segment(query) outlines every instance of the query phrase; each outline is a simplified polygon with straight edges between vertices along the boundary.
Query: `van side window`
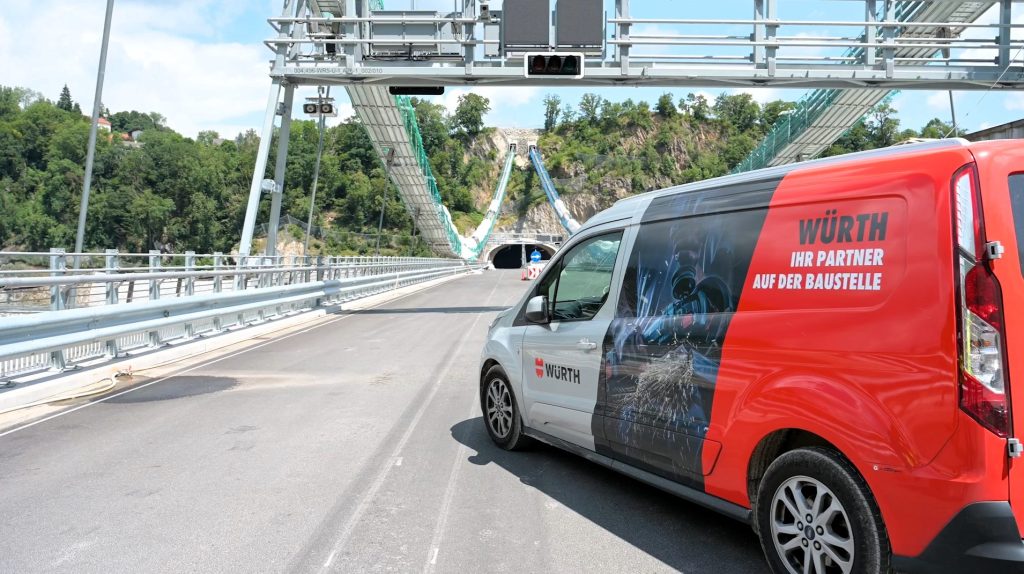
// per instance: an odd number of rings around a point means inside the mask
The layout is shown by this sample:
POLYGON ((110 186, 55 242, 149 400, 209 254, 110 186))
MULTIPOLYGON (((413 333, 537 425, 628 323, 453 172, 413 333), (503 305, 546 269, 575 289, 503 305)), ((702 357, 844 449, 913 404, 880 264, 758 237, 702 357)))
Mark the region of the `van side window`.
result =
POLYGON ((1009 175, 1009 184, 1011 207, 1013 214, 1014 225, 1022 273, 1024 275, 1024 173, 1018 173, 1009 175))
POLYGON ((558 273, 550 273, 540 287, 538 294, 548 295, 551 312, 553 320, 590 320, 601 309, 608 297, 615 263, 623 233, 619 231, 588 239, 574 247, 560 259, 558 273))

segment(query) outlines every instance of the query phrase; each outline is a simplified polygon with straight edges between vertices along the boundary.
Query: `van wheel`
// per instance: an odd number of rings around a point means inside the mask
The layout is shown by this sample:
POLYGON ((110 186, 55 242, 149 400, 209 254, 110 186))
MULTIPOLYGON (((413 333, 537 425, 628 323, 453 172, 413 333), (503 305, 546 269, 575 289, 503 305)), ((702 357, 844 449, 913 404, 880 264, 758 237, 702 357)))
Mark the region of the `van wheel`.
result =
POLYGON ((758 488, 755 507, 755 518, 762 547, 773 572, 777 574, 869 574, 890 572, 890 548, 883 521, 866 484, 851 464, 831 450, 810 446, 787 452, 772 461, 758 488))
POLYGON ((505 373, 501 367, 496 365, 489 369, 485 376, 481 385, 481 407, 484 414, 485 426, 492 441, 505 450, 519 450, 528 445, 531 440, 522 433, 523 425, 512 388, 505 373))

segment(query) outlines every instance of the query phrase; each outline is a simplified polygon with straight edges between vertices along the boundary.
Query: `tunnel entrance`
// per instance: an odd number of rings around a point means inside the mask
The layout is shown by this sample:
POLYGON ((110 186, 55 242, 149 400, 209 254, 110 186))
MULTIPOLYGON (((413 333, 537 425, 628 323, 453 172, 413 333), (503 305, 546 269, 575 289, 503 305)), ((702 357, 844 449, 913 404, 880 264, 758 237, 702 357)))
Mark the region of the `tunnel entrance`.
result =
MULTIPOLYGON (((523 244, 509 244, 500 247, 494 250, 491 255, 491 259, 496 269, 518 269, 522 267, 523 244)), ((554 255, 554 249, 548 246, 539 244, 525 244, 525 252, 528 260, 534 249, 540 251, 542 260, 547 261, 554 255)))

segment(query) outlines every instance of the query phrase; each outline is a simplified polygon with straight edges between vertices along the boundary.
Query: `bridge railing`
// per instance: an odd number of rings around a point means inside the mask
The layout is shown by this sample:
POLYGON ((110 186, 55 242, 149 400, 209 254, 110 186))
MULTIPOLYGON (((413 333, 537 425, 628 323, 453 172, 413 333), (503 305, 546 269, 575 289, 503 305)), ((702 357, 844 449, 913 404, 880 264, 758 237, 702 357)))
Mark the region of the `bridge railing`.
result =
POLYGON ((61 371, 71 366, 102 361, 138 351, 196 339, 330 305, 472 270, 480 266, 453 259, 375 257, 250 257, 238 260, 224 255, 148 254, 150 265, 126 266, 121 263, 137 261, 141 254, 103 253, 104 264, 74 270, 67 264, 75 258, 95 264, 98 254, 72 254, 54 252, 25 254, 0 253, 0 263, 15 256, 22 262, 21 269, 0 269, 0 301, 15 302, 0 310, 0 381, 48 370, 61 371), (25 259, 49 259, 49 269, 26 268, 25 259), (165 258, 173 264, 159 265, 165 258))

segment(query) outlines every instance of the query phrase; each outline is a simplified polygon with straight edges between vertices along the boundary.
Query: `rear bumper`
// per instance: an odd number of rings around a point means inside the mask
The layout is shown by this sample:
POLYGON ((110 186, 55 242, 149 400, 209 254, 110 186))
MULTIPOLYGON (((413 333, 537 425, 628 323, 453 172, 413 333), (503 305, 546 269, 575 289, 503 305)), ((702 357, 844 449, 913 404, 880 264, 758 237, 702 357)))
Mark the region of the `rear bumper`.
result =
POLYGON ((1010 506, 1008 502, 978 502, 965 507, 950 521, 921 554, 915 557, 893 556, 893 566, 897 571, 911 573, 948 573, 981 572, 988 574, 1017 573, 1024 572, 1024 545, 1010 506))

